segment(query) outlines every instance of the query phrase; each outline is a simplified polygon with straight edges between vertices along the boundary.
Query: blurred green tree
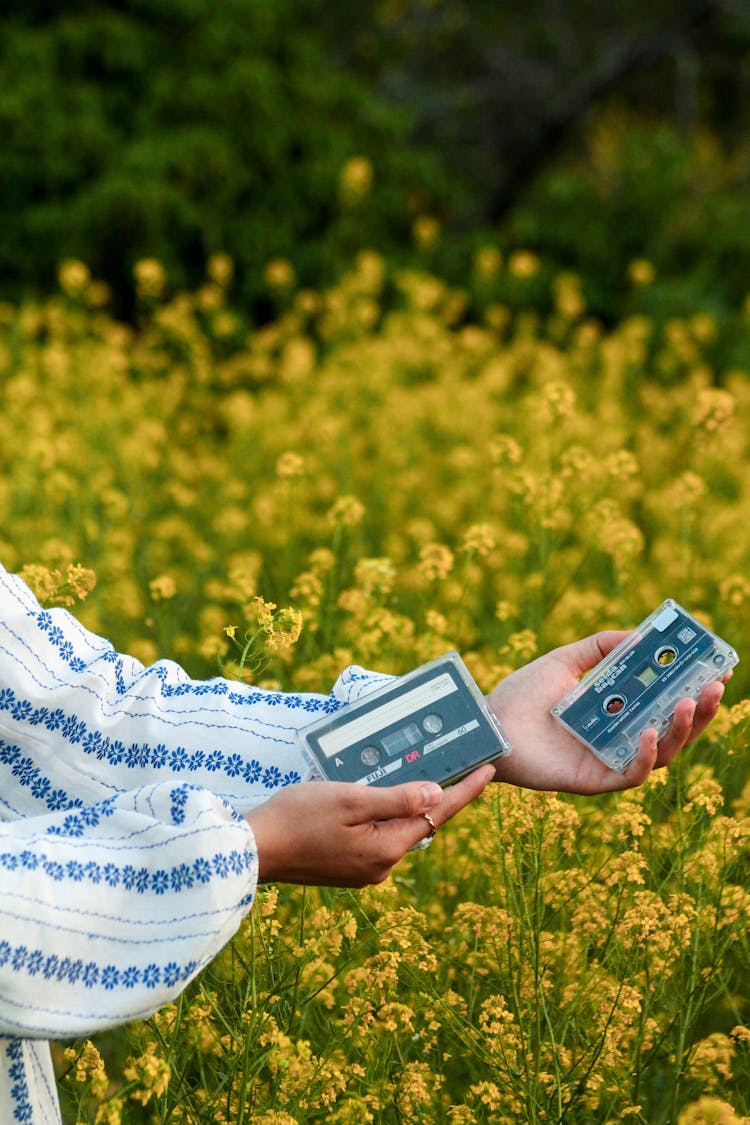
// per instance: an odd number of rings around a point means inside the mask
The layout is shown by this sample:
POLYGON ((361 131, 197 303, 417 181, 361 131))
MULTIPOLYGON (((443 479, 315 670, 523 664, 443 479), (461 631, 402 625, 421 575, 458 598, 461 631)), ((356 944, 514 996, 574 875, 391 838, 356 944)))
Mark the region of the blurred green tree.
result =
POLYGON ((5 292, 53 283, 59 259, 77 255, 112 284, 121 304, 130 292, 132 263, 144 255, 159 257, 176 285, 196 282, 211 251, 229 251, 236 259, 245 296, 257 295, 262 268, 270 257, 293 252, 297 270, 320 281, 362 237, 363 224, 373 236, 408 229, 408 193, 439 178, 437 161, 409 147, 410 114, 374 96, 363 76, 332 63, 314 21, 316 4, 298 0, 132 0, 67 3, 35 0, 0 22, 0 129, 4 155, 0 167, 0 274, 5 292), (376 187, 362 208, 339 205, 338 184, 345 162, 363 152, 373 161, 376 187))
POLYGON ((507 0, 359 0, 221 0, 31 0, 0 8, 0 225, 0 291, 8 295, 53 285, 58 261, 81 256, 114 287, 119 311, 127 311, 133 262, 144 255, 161 258, 174 285, 197 283, 209 253, 226 249, 238 263, 238 295, 258 306, 263 265, 276 254, 290 256, 302 281, 321 285, 334 276, 356 247, 372 243, 401 257, 408 252, 411 220, 420 211, 437 215, 443 227, 439 266, 454 277, 466 269, 466 245, 486 236, 529 243, 569 266, 593 271, 593 305, 605 315, 622 296, 618 288, 632 254, 655 254, 660 269, 696 272, 734 300, 750 265, 743 238, 729 272, 725 269, 735 226, 747 203, 747 161, 742 159, 750 122, 750 4, 745 0, 625 0, 614 7, 591 0, 507 0), (621 121, 646 121, 631 145, 627 126, 614 130, 623 145, 617 171, 606 183, 590 164, 590 127, 615 104, 621 121), (704 125, 716 133, 732 159, 717 151, 721 174, 701 180, 701 195, 691 187, 700 165, 691 138, 704 125), (373 167, 373 190, 341 195, 341 171, 361 154, 373 167), (722 247, 703 257, 715 219, 722 247))

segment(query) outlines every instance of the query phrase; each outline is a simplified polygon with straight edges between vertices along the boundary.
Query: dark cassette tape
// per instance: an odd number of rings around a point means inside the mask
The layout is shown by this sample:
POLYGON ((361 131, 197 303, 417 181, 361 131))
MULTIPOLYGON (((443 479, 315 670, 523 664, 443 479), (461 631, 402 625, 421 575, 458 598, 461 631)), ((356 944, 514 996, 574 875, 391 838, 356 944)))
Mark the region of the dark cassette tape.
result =
POLYGON ((299 730, 299 739, 316 775, 325 779, 386 787, 411 780, 430 780, 447 787, 478 766, 510 753, 510 743, 457 652, 452 651, 377 689, 356 702, 299 730))
POLYGON ((735 650, 701 624, 673 599, 667 599, 569 693, 552 708, 552 715, 612 769, 622 772, 635 757, 641 733, 652 726, 662 733, 668 726, 676 704, 683 696, 697 699, 706 684, 722 677, 740 660, 735 650))

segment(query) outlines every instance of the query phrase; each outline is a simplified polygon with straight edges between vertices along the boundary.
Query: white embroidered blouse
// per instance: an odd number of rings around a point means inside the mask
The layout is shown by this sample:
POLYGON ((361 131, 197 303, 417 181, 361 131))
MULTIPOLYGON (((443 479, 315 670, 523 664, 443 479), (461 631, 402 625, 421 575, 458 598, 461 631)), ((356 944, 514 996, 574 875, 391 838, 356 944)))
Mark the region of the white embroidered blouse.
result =
POLYGON ((42 609, 27 586, 0 566, 0 1122, 59 1123, 60 1117, 47 1038, 86 1035, 115 1024, 145 1017, 176 996, 232 936, 253 902, 257 881, 257 857, 253 833, 242 815, 280 788, 304 779, 306 768, 294 734, 299 727, 369 691, 381 677, 352 666, 340 675, 330 695, 275 693, 220 679, 194 681, 176 664, 162 660, 149 667, 119 653, 62 609, 42 609))

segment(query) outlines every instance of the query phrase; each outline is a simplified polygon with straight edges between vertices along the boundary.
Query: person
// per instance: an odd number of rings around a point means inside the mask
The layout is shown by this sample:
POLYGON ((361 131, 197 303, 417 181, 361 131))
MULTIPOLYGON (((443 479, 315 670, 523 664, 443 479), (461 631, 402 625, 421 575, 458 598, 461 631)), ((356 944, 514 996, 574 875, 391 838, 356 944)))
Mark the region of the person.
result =
POLYGON ((627 634, 610 630, 553 651, 507 677, 488 697, 514 746, 510 756, 478 769, 447 790, 417 781, 383 789, 323 781, 304 785, 307 774, 295 732, 318 715, 353 702, 388 678, 355 666, 343 670, 329 695, 280 693, 218 678, 197 682, 168 660, 146 667, 88 631, 66 610, 42 608, 21 579, 0 567, 0 1121, 57 1122, 61 1119, 47 1038, 90 1035, 112 1025, 146 1017, 177 995, 233 935, 252 904, 259 880, 356 887, 383 880, 406 852, 474 800, 492 779, 530 788, 593 794, 640 784, 654 768, 667 765, 716 715, 723 684, 708 685, 697 703, 684 698, 660 742, 654 729, 643 734, 636 758, 623 774, 613 772, 551 719, 549 707, 627 634))

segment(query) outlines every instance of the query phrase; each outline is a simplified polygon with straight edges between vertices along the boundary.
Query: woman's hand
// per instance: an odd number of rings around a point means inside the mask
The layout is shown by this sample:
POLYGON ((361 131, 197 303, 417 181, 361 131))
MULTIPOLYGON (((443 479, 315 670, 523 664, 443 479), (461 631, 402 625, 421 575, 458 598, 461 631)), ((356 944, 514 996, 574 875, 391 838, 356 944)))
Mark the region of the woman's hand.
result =
POLYGON ((412 782, 388 788, 337 782, 313 782, 287 787, 245 817, 253 828, 259 855, 259 878, 266 880, 317 885, 360 887, 383 881, 407 851, 431 833, 431 827, 425 812, 438 827, 478 796, 494 775, 494 766, 485 765, 444 791, 435 783, 412 782))
POLYGON ((487 698, 513 745, 513 752, 496 764, 496 779, 533 789, 592 794, 633 787, 642 783, 653 769, 668 765, 682 748, 698 736, 716 714, 724 691, 724 682, 715 682, 705 687, 697 703, 687 697, 678 702, 669 727, 659 741, 656 729, 645 730, 641 737, 636 757, 622 773, 609 769, 588 749, 552 718, 550 708, 578 682, 582 674, 591 669, 629 634, 621 631, 606 631, 552 651, 511 674, 487 698))

